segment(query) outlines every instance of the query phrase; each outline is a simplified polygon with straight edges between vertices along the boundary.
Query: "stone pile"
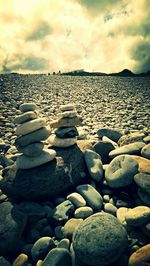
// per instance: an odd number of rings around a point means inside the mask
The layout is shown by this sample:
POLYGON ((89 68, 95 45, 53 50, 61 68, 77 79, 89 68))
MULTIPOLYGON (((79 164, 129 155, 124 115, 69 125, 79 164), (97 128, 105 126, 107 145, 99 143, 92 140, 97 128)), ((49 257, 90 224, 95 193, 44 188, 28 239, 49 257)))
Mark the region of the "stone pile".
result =
POLYGON ((17 125, 16 129, 16 133, 17 137, 15 141, 15 144, 18 150, 18 151, 23 154, 19 156, 16 161, 16 165, 18 169, 28 169, 36 167, 40 165, 42 165, 52 160, 56 157, 56 153, 54 150, 50 149, 46 149, 44 148, 44 144, 42 141, 48 138, 50 134, 50 130, 46 127, 46 119, 41 117, 38 118, 39 115, 37 111, 37 107, 35 103, 25 103, 20 105, 19 110, 23 113, 16 117, 14 121, 17 125))
POLYGON ((75 144, 77 140, 78 132, 75 126, 80 125, 81 125, 82 119, 77 114, 77 112, 73 104, 68 104, 64 105, 61 105, 60 108, 60 112, 58 115, 59 118, 55 120, 54 120, 50 123, 50 127, 55 128, 57 128, 54 133, 54 135, 51 135, 49 138, 49 142, 55 147, 64 148, 69 147, 75 144))

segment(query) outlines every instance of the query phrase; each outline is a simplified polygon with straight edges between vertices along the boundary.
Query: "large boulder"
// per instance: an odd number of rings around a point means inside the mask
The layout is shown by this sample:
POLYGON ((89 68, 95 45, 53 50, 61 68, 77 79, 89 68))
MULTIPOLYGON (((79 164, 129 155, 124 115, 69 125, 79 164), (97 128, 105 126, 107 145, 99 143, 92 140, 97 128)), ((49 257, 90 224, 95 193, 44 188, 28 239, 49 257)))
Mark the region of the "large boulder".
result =
POLYGON ((16 252, 17 247, 19 247, 22 234, 24 230, 26 225, 27 217, 24 213, 20 211, 17 205, 13 205, 9 202, 4 202, 0 204, 0 255, 4 255, 9 253, 13 253, 16 252))
POLYGON ((57 154, 57 158, 52 161, 37 167, 30 169, 21 170, 21 169, 16 170, 15 165, 11 166, 7 169, 4 170, 4 177, 0 185, 1 188, 4 193, 13 198, 20 200, 33 200, 50 198, 68 191, 70 189, 77 185, 82 183, 87 182, 86 168, 83 153, 76 144, 71 147, 65 148, 55 148, 57 154))
POLYGON ((117 218, 110 214, 102 212, 99 212, 89 217, 79 224, 79 225, 75 231, 73 237, 73 247, 75 254, 81 261, 87 265, 100 266, 98 265, 104 266, 109 265, 114 262, 121 257, 125 250, 128 244, 127 233, 125 229, 117 219, 117 218))

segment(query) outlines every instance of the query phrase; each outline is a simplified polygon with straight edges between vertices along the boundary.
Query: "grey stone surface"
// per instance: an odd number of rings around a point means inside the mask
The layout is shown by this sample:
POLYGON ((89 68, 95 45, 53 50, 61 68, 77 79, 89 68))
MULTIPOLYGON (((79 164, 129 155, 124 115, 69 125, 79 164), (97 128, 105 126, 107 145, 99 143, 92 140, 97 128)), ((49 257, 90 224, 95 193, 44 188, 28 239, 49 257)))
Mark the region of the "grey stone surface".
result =
POLYGON ((90 265, 99 265, 103 266, 108 265, 112 263, 118 259, 123 253, 126 248, 128 243, 127 236, 127 232, 117 219, 113 216, 109 214, 103 213, 96 213, 86 219, 79 225, 74 234, 73 239, 73 247, 76 255, 81 261, 90 265))
POLYGON ((105 178, 107 182, 110 187, 115 188, 124 187, 130 185, 133 181, 134 176, 138 171, 138 164, 134 159, 129 156, 131 155, 119 155, 111 161, 111 162, 108 166, 105 172, 105 178))
POLYGON ((55 149, 58 157, 52 161, 41 166, 30 169, 22 170, 23 169, 16 170, 15 166, 5 169, 4 173, 4 177, 0 185, 2 190, 6 192, 3 192, 15 198, 25 200, 35 200, 43 198, 50 198, 57 195, 61 194, 65 192, 79 184, 87 182, 86 168, 82 151, 75 145, 71 147, 66 149, 55 149))
POLYGON ((98 191, 92 186, 89 184, 83 184, 85 185, 80 185, 76 187, 76 191, 81 194, 86 201, 89 206, 94 209, 99 210, 102 208, 103 201, 102 197, 98 191))
POLYGON ((22 212, 21 212, 17 206, 18 205, 13 205, 9 202, 4 202, 0 204, 0 255, 9 254, 15 252, 19 246, 22 234, 25 228, 27 220, 27 216, 22 212))

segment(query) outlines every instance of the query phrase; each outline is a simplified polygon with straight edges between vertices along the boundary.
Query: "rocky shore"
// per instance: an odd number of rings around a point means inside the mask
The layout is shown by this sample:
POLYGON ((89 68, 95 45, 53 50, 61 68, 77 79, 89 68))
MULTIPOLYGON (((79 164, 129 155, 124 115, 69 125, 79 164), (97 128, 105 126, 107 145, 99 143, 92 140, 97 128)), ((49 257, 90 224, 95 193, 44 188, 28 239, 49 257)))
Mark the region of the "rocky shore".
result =
MULTIPOLYGON (((2 108, 0 120, 1 133, 0 150, 0 266, 86 266, 90 265, 101 266, 150 266, 150 144, 148 110, 148 85, 144 83, 142 93, 134 94, 130 86, 133 82, 132 77, 127 81, 119 80, 119 86, 124 86, 121 91, 118 91, 116 79, 79 78, 65 77, 32 76, 17 77, 1 75, 1 102, 2 108), (108 86, 109 81, 112 87, 108 86)), ((137 92, 140 81, 139 79, 135 81, 137 92)))

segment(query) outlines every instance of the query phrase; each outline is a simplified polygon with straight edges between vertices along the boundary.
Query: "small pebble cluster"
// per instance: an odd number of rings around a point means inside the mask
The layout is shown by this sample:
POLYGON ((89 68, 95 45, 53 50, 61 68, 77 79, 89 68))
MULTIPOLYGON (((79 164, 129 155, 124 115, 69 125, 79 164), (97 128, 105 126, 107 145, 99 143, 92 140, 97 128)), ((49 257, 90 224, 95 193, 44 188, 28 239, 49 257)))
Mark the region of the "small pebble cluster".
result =
POLYGON ((81 124, 81 119, 78 115, 77 117, 77 112, 73 104, 68 104, 66 105, 61 105, 60 108, 60 112, 58 115, 59 118, 51 122, 50 125, 53 128, 57 128, 55 132, 55 134, 50 136, 49 141, 52 145, 52 146, 57 147, 63 148, 69 147, 75 144, 77 140, 76 136, 78 136, 78 132, 75 126, 81 124))
POLYGON ((18 151, 23 154, 19 156, 16 161, 16 165, 18 169, 28 169, 33 168, 46 163, 52 160, 56 157, 56 153, 54 150, 50 149, 44 149, 44 144, 42 141, 46 139, 49 136, 50 132, 46 127, 46 122, 45 118, 38 118, 39 114, 36 110, 37 108, 36 104, 32 103, 25 103, 20 105, 19 110, 23 113, 16 117, 14 122, 18 125, 16 129, 16 133, 17 137, 15 143, 18 150, 18 151))
MULTIPOLYGON (((150 230, 150 137, 140 132, 124 135, 120 131, 107 128, 100 128, 97 132, 97 137, 90 140, 77 140, 78 132, 75 125, 81 125, 81 121, 77 114, 73 104, 68 104, 60 107, 61 114, 58 119, 50 123, 50 127, 57 128, 54 135, 50 137, 50 131, 46 126, 46 119, 37 117, 41 114, 37 114, 35 103, 24 103, 19 108, 22 113, 14 120, 17 125, 16 132, 17 137, 15 141, 18 151, 24 154, 12 157, 17 168, 17 174, 11 159, 3 154, 3 173, 1 186, 0 209, 0 235, 3 235, 3 241, 0 240, 0 265, 25 266, 108 266, 150 266, 150 246, 149 242, 150 230), (35 197, 34 184, 37 178, 38 185, 35 190, 44 194, 47 188, 50 196, 52 188, 45 177, 52 179, 52 175, 56 166, 53 160, 56 156, 56 164, 58 163, 55 148, 59 155, 60 149, 62 153, 77 152, 74 147, 80 148, 85 166, 77 160, 77 167, 84 168, 77 186, 73 184, 69 191, 64 190, 65 182, 69 182, 73 175, 72 170, 73 162, 69 169, 66 161, 61 160, 58 169, 55 173, 54 178, 59 177, 56 187, 61 186, 59 195, 42 200, 35 197), (26 200, 22 200, 21 195, 26 192, 27 180, 29 175, 31 191, 26 200), (17 198, 10 197, 13 190, 17 194, 20 189, 21 191, 17 198), (51 144, 50 148, 44 149, 44 140, 51 144), (63 166, 65 181, 59 175, 63 166), (82 175, 87 177, 86 182, 82 180, 82 175), (8 191, 8 196, 1 191, 8 191), (35 175, 34 183, 31 175, 35 175), (45 159, 45 153, 49 154, 45 159), (5 219, 6 223, 2 224, 5 219), (46 179, 46 187, 44 183, 46 179)), ((7 154, 7 146, 1 146, 2 151, 7 154)))

